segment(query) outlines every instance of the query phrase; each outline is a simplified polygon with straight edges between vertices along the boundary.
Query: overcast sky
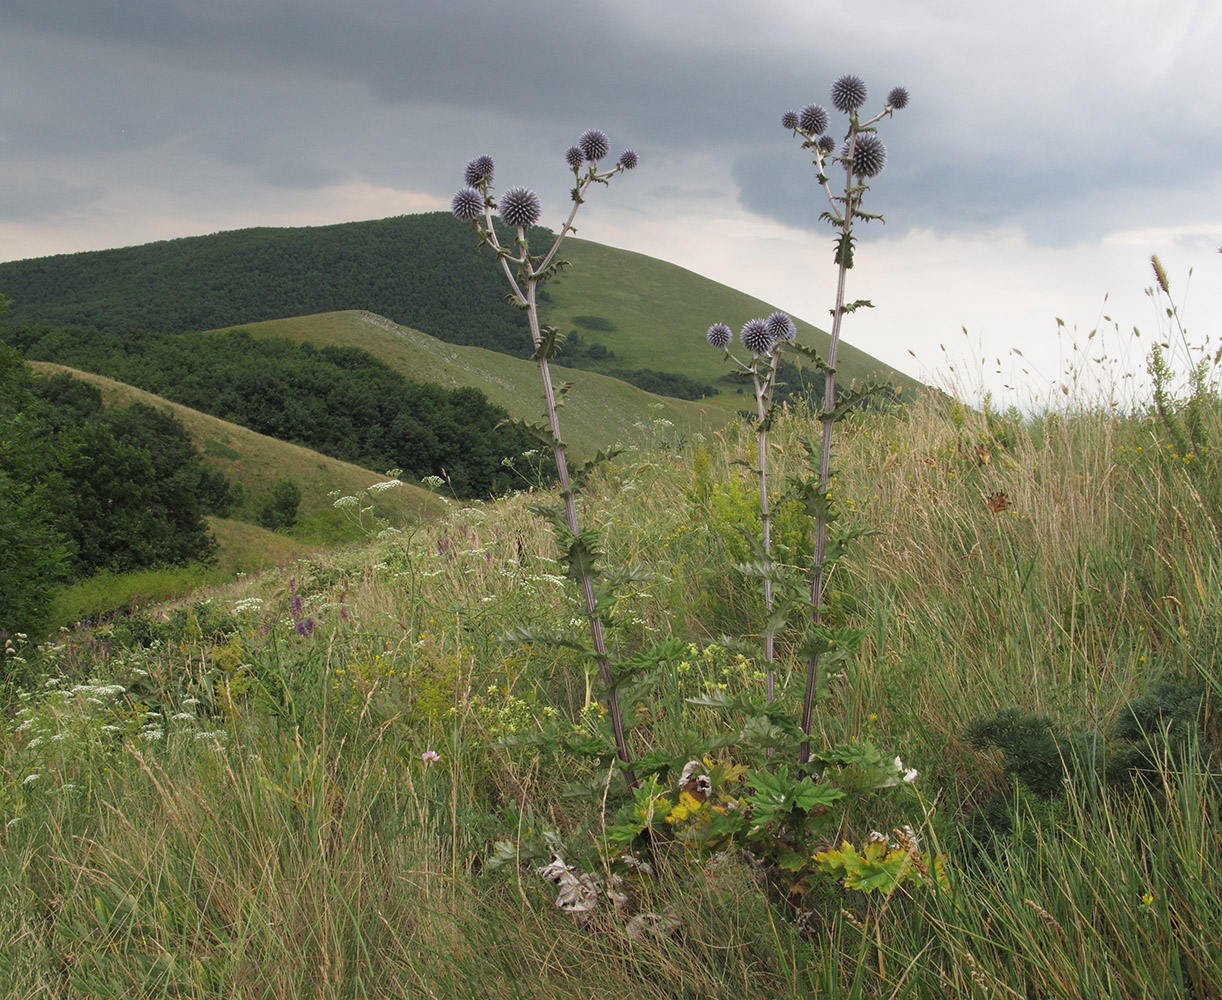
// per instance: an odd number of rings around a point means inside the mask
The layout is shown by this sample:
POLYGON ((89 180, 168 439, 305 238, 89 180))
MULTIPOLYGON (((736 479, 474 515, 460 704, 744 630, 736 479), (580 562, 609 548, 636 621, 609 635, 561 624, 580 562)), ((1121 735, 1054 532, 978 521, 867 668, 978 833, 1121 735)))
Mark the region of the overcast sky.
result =
POLYGON ((578 218, 580 236, 666 259, 763 298, 825 327, 834 287, 830 229, 816 220, 825 204, 809 159, 779 123, 782 112, 827 99, 830 82, 846 72, 860 75, 871 88, 865 111, 877 110, 893 85, 909 89, 911 105, 880 125, 889 156, 864 205, 887 219, 864 230, 848 293, 878 305, 846 320, 846 340, 918 377, 1029 395, 1053 391, 1078 342, 1107 315, 1119 326, 1106 348, 1121 367, 1138 373, 1158 322, 1144 291, 1152 282, 1149 254, 1159 253, 1183 302, 1190 339, 1203 340, 1222 316, 1222 98, 1222 4, 1216 0, 984 3, 974 0, 606 0, 4 0, 0 7, 0 260, 112 247, 249 226, 324 224, 447 208, 467 159, 484 152, 496 157, 498 188, 521 183, 540 192, 545 223, 558 228, 569 205, 564 151, 586 127, 603 128, 617 151, 636 148, 642 165, 592 196, 578 218))

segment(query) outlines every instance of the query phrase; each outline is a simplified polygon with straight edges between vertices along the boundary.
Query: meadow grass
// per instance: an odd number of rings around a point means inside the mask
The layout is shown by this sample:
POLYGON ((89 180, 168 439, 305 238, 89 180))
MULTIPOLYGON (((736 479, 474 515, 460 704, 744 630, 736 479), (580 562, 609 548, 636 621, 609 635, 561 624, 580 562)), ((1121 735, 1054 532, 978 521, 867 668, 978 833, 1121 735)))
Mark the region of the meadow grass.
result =
MULTIPOLYGON (((925 847, 943 855, 953 895, 906 883, 886 896, 845 890, 830 877, 807 894, 804 919, 747 857, 698 857, 671 843, 655 855, 656 876, 637 887, 639 911, 677 914, 677 932, 637 938, 605 911, 583 927, 553 905, 555 891, 523 865, 489 870, 493 842, 599 822, 590 796, 565 796, 568 785, 606 783, 606 766, 529 740, 554 718, 578 731, 603 725, 591 680, 574 652, 503 641, 510 629, 566 626, 583 614, 529 493, 460 507, 364 547, 313 555, 186 602, 14 652, 30 682, 14 699, 0 749, 3 803, 0 981, 7 996, 354 997, 1205 997, 1222 993, 1222 831, 1215 701, 1222 693, 1222 547, 1208 498, 1222 488, 1213 457, 1174 455, 1152 415, 1084 405, 1023 417, 970 408, 933 393, 844 423, 834 487, 850 522, 879 529, 835 567, 826 598, 831 617, 864 631, 815 714, 815 744, 870 738, 922 772, 914 792, 844 821, 846 840, 909 822, 925 847), (1143 767, 1117 782, 1067 759, 1061 789, 1046 797, 1016 785, 1003 753, 971 742, 967 725, 1011 705, 1108 742, 1127 706, 1162 681, 1204 690, 1193 739, 1182 746, 1151 731, 1143 767)), ((758 583, 732 570, 742 516, 733 490, 756 443, 750 424, 680 440, 665 424, 651 424, 583 491, 584 520, 603 534, 609 563, 651 570, 612 610, 611 646, 627 654, 674 635, 691 650, 634 720, 633 751, 700 752, 725 725, 684 700, 714 686, 733 692, 762 685, 761 667, 716 642, 760 627, 758 583)), ((772 430, 770 482, 781 483, 816 426, 807 413, 787 411, 772 430)), ((777 647, 780 699, 797 711, 804 670, 782 638, 777 647)), ((1222 407, 1205 412, 1212 441, 1222 429, 1222 407)))

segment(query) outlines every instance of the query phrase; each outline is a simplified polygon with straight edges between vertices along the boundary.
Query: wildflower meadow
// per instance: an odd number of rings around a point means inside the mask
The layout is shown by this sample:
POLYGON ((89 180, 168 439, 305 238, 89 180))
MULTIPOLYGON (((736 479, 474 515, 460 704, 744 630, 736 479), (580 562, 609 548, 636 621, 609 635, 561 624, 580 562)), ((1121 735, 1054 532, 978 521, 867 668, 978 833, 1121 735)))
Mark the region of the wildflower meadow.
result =
MULTIPOLYGON (((539 447, 513 460, 556 476, 485 501, 456 500, 434 476, 438 515, 394 524, 376 515, 372 498, 397 487, 398 473, 333 502, 367 538, 110 619, 4 638, 5 726, 0 748, 1 982, 12 997, 988 997, 1205 997, 1222 995, 1222 730, 1222 478, 1217 357, 1189 334, 1157 257, 1151 291, 1169 325, 1148 335, 1148 393, 1123 401, 1086 388, 1000 411, 988 396, 953 385, 910 394, 837 380, 837 345, 870 291, 851 287, 860 231, 885 201, 888 120, 920 105, 898 86, 871 113, 866 82, 849 74, 832 82, 829 102, 783 113, 780 125, 811 164, 811 198, 825 206, 835 290, 827 345, 804 344, 786 313, 675 333, 714 348, 750 393, 752 409, 724 429, 679 434, 662 418, 571 463, 553 361, 565 338, 540 322, 538 289, 563 269, 562 245, 587 197, 630 198, 635 150, 610 163, 609 136, 589 128, 556 163, 574 174, 568 217, 544 244, 540 199, 526 186, 495 187, 492 156, 470 159, 452 208, 505 275, 509 307, 525 311, 540 377, 541 420, 520 422, 539 447), (817 372, 823 395, 802 397, 784 379, 792 368, 817 372)), ((1099 365, 1097 341, 1070 364, 1099 365)))

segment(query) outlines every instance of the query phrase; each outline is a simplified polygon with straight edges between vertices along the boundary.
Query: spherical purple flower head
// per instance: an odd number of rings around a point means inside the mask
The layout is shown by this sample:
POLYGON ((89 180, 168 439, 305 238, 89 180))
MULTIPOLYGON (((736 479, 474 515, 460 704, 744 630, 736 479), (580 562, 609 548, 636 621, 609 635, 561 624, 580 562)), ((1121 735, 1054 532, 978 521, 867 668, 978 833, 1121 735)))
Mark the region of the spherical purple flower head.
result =
POLYGON ((829 155, 835 150, 835 140, 829 133, 819 137, 818 144, 819 148, 824 155, 829 155))
POLYGON ((769 315, 765 321, 765 326, 768 334, 774 342, 791 341, 796 338, 796 327, 791 317, 783 311, 776 311, 769 315))
POLYGON ((625 170, 630 170, 635 168, 639 162, 639 157, 635 150, 630 149, 624 151, 619 158, 618 165, 625 170))
POLYGON ((886 100, 886 104, 897 110, 905 108, 908 105, 910 97, 909 92, 904 87, 895 87, 889 93, 886 100))
POLYGON ((585 156, 580 147, 575 145, 568 148, 565 154, 566 161, 570 168, 575 169, 579 169, 585 161, 585 156))
POLYGON ((867 96, 866 84, 859 76, 849 74, 841 77, 834 82, 831 89, 831 99, 834 106, 839 110, 846 113, 859 107, 864 104, 867 96))
MULTIPOLYGON (((853 151, 852 164, 852 174, 861 177, 874 177, 884 168, 886 161, 886 148, 883 142, 873 133, 862 133, 857 136, 853 151)), ((847 143, 845 148, 842 152, 842 156, 848 156, 847 143)))
POLYGON ((817 135, 828 129, 829 117, 825 108, 817 104, 809 104, 803 108, 799 116, 799 124, 801 129, 808 134, 817 135))
POLYGON ((494 168, 494 162, 492 157, 485 154, 472 159, 466 166, 464 173, 464 183, 469 187, 476 187, 482 182, 489 183, 493 180, 494 168))
POLYGON ((782 127, 788 130, 796 130, 799 126, 799 116, 796 111, 790 110, 784 113, 781 118, 782 127))
POLYGON ((507 225, 524 228, 534 225, 541 216, 541 206, 538 196, 532 191, 524 187, 514 186, 505 191, 499 202, 499 213, 501 218, 507 225))
POLYGON ((754 355, 760 355, 767 354, 772 348, 774 341, 767 328, 766 321, 758 318, 749 320, 743 327, 740 333, 740 338, 744 346, 754 355))
POLYGON ((732 332, 729 326, 723 323, 715 323, 709 327, 706 335, 708 343, 715 348, 720 349, 724 349, 728 347, 732 341, 733 337, 732 332))
POLYGON ((605 132, 599 129, 589 129, 582 133, 577 144, 581 150, 586 160, 595 162, 604 158, 609 154, 610 148, 609 138, 605 132))
POLYGON ((484 195, 474 187, 468 186, 459 190, 454 196, 452 202, 452 212, 458 218, 464 221, 473 221, 483 216, 485 205, 484 195))

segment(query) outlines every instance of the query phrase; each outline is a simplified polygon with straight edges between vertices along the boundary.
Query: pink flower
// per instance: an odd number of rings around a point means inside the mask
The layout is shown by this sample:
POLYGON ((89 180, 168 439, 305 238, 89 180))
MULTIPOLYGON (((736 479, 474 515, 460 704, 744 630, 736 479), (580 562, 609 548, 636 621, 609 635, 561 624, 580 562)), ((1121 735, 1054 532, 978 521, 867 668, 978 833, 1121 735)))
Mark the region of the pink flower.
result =
POLYGON ((441 757, 435 750, 427 750, 421 754, 421 758, 424 763, 429 766, 440 761, 441 757))

